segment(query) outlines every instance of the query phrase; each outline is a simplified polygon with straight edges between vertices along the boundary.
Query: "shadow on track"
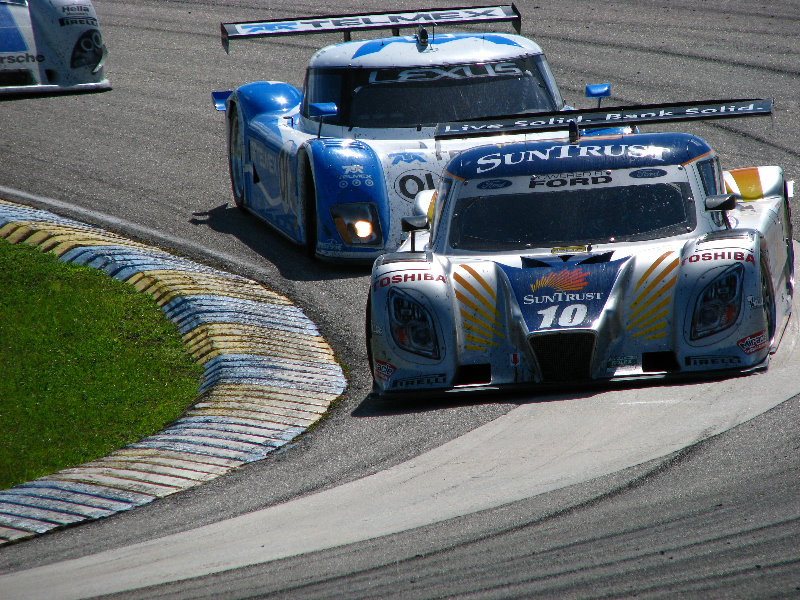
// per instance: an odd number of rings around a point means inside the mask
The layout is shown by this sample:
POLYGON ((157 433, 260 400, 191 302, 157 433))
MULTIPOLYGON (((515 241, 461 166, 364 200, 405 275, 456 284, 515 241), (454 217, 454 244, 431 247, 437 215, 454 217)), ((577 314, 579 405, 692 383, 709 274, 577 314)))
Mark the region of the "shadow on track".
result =
POLYGON ((194 212, 188 222, 198 227, 208 227, 214 231, 235 237, 252 250, 276 266, 282 276, 288 280, 302 281, 352 279, 369 275, 372 263, 346 264, 313 259, 308 256, 304 247, 293 243, 253 216, 244 213, 234 206, 226 202, 206 211, 194 212))

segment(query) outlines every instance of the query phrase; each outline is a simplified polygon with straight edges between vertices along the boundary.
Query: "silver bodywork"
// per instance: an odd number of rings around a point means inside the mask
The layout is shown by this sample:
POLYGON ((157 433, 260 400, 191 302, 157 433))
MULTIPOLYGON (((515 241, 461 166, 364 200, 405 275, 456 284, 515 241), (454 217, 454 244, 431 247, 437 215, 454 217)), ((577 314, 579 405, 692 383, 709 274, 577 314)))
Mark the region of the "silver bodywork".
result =
POLYGON ((110 89, 110 84, 104 73, 104 63, 107 51, 103 42, 95 9, 90 0, 0 0, 0 95, 16 94, 97 91, 110 89))
MULTIPOLYGON (((722 171, 715 153, 701 139, 676 133, 610 137, 606 140, 498 145, 473 149, 450 163, 429 212, 430 229, 414 230, 398 252, 379 257, 373 267, 367 321, 367 337, 375 391, 382 394, 424 390, 479 389, 642 377, 663 377, 729 370, 741 372, 767 366, 770 353, 776 350, 789 317, 793 290, 793 255, 787 184, 778 166, 722 171), (480 226, 493 232, 506 226, 487 219, 468 235, 455 231, 468 212, 458 200, 478 195, 488 200, 538 193, 543 203, 554 188, 574 186, 590 192, 606 187, 621 198, 626 186, 656 185, 683 191, 687 218, 664 235, 630 232, 623 240, 602 232, 619 230, 631 208, 584 216, 565 206, 561 218, 577 222, 586 236, 546 245, 507 249, 480 247, 480 226)), ((510 225, 517 221, 535 228, 544 215, 529 218, 531 204, 503 216, 510 225)), ((556 222, 542 230, 559 229, 556 222)))

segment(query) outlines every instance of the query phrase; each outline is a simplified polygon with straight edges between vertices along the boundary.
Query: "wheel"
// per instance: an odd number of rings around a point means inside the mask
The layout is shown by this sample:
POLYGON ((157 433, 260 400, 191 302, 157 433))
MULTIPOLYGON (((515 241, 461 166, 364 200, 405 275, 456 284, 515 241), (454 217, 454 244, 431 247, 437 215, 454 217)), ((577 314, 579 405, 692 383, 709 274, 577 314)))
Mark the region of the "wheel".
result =
POLYGON ((240 210, 245 211, 246 207, 244 187, 244 148, 237 108, 235 104, 231 104, 229 108, 230 115, 228 121, 229 126, 228 137, 229 168, 232 190, 235 204, 240 210))
POLYGON ((762 261, 761 270, 761 297, 764 310, 767 328, 768 338, 771 344, 774 338, 776 330, 776 312, 773 288, 766 265, 762 261))
POLYGON ((371 308, 371 293, 369 293, 367 299, 365 314, 365 340, 368 363, 372 380, 372 388, 374 392, 377 389, 374 372, 371 337, 372 337, 371 308))
POLYGON ((317 232, 316 191, 313 175, 308 158, 304 153, 298 170, 301 180, 298 185, 302 191, 303 197, 303 201, 306 253, 310 257, 315 259, 318 239, 317 232))

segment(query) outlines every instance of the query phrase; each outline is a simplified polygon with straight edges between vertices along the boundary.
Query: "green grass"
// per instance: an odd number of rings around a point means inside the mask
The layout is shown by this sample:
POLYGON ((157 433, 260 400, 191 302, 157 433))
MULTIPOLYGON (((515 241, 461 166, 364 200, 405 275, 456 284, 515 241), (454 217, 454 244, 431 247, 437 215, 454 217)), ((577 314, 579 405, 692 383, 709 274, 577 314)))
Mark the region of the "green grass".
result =
POLYGON ((0 238, 0 490, 96 458, 157 431, 177 418, 196 398, 202 369, 187 354, 175 324, 169 322, 151 297, 96 270, 59 262, 55 257, 23 244, 13 245, 0 238))

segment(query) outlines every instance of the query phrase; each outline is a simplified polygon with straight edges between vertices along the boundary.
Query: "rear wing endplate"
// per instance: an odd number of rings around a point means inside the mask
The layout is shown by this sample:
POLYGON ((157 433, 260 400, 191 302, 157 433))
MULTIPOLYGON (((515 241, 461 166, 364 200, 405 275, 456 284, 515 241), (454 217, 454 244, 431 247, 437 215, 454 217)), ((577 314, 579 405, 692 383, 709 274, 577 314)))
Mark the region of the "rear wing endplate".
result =
POLYGON ((521 15, 515 5, 505 5, 431 9, 407 12, 382 12, 366 14, 344 14, 302 18, 294 20, 271 20, 230 23, 221 23, 221 40, 225 51, 229 53, 229 41, 233 39, 331 32, 340 31, 344 32, 344 41, 350 41, 350 32, 377 29, 391 29, 394 35, 399 35, 400 28, 417 27, 421 25, 436 26, 447 24, 482 23, 511 21, 517 33, 521 32, 521 15))
POLYGON ((433 136, 438 139, 462 137, 570 130, 593 128, 616 128, 644 124, 665 123, 669 122, 772 115, 773 99, 735 99, 731 100, 712 100, 688 103, 611 107, 601 109, 564 111, 504 117, 493 120, 482 120, 439 123, 433 136))

